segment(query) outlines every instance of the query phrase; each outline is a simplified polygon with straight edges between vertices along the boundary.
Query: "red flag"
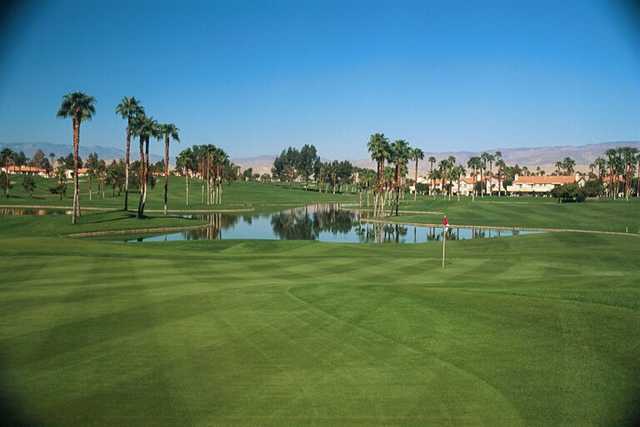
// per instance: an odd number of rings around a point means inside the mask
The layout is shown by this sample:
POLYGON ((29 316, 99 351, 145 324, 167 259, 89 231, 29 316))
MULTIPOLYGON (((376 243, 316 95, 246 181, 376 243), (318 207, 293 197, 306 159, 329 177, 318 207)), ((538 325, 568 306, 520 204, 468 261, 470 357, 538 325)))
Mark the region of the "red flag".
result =
POLYGON ((442 224, 446 229, 449 225, 449 223, 447 217, 448 216, 444 216, 442 222, 442 224))

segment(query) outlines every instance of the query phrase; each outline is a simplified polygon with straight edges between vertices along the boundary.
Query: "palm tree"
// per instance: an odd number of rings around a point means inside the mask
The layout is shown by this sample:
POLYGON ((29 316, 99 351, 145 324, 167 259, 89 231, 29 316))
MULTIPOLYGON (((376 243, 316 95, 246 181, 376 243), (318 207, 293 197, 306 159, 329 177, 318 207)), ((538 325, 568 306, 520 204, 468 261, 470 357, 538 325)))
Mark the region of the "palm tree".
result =
POLYGON ((502 179, 506 165, 506 164, 502 158, 499 158, 496 162, 496 166, 498 169, 497 173, 498 183, 498 197, 502 196, 501 195, 502 187, 502 179))
POLYGON ((154 119, 143 114, 138 114, 132 122, 132 135, 138 136, 140 144, 140 166, 139 177, 140 195, 137 214, 137 218, 143 218, 147 195, 149 164, 149 141, 152 137, 157 138, 161 137, 157 123, 154 119))
MULTIPOLYGON (((433 176, 434 166, 437 160, 434 156, 430 156, 428 159, 429 165, 430 163, 430 173, 429 171, 430 178, 432 174, 433 176)), ((431 182, 429 186, 429 194, 430 196, 432 185, 433 187, 433 180, 431 180, 431 182)))
MULTIPOLYGON (((499 150, 494 153, 494 160, 496 167, 498 164, 498 162, 502 160, 502 154, 499 150)), ((498 196, 500 196, 500 188, 498 188, 498 196)), ((498 184, 500 185, 500 178, 498 175, 498 180, 499 182, 498 184)), ((491 188, 493 184, 491 181, 491 188)), ((500 171, 498 171, 498 173, 499 175, 500 171)), ((501 163, 504 165, 504 162, 501 163)))
POLYGON ((123 98, 116 108, 116 114, 119 114, 122 118, 127 120, 125 151, 125 177, 124 188, 125 186, 124 210, 128 211, 128 200, 129 178, 130 154, 130 150, 132 130, 132 122, 136 116, 144 114, 144 109, 138 100, 134 97, 123 97, 123 98))
POLYGON ((480 156, 482 162, 482 166, 480 170, 481 174, 481 197, 483 197, 486 192, 486 183, 485 179, 486 175, 486 171, 489 160, 489 158, 491 154, 486 152, 482 152, 480 156))
POLYGON ((452 171, 456 164, 456 158, 453 156, 449 156, 447 160, 447 164, 448 192, 449 200, 451 199, 451 195, 453 186, 453 180, 452 171))
POLYGON ((395 209, 395 215, 399 216, 399 206, 400 184, 401 169, 406 167, 408 161, 412 155, 412 149, 406 141, 402 140, 397 140, 391 144, 391 160, 394 164, 395 168, 395 183, 394 183, 396 192, 395 209))
MULTIPOLYGON (((440 180, 442 179, 442 173, 441 169, 438 168, 433 170, 429 173, 429 178, 432 184, 436 183, 440 180)), ((434 198, 435 196, 435 191, 434 193, 434 198)))
POLYGON ((49 174, 50 177, 53 176, 56 165, 55 164, 55 153, 51 152, 50 152, 48 156, 49 157, 49 161, 51 168, 51 170, 49 174))
POLYGON ((556 169, 556 171, 555 169, 556 175, 562 175, 563 165, 562 161, 556 161, 554 165, 556 169))
POLYGON ((85 162, 85 166, 88 170, 87 173, 89 180, 89 200, 92 200, 92 178, 96 178, 98 170, 99 162, 98 154, 95 152, 90 154, 85 162))
POLYGON ((15 153, 14 151, 8 148, 4 148, 0 153, 0 165, 5 168, 5 172, 0 175, 2 179, 2 188, 4 189, 6 198, 9 198, 9 193, 11 186, 11 182, 8 167, 14 163, 15 153))
POLYGON ((637 173, 638 177, 637 181, 636 196, 638 198, 640 198, 640 152, 639 152, 636 157, 637 169, 637 173))
POLYGON ((424 158, 424 152, 420 149, 416 147, 412 150, 411 154, 411 158, 415 161, 415 165, 414 184, 415 188, 414 195, 414 200, 417 200, 417 186, 418 172, 419 160, 423 160, 424 158))
POLYGON ((485 189, 484 187, 484 192, 490 195, 492 192, 491 181, 493 161, 495 160, 495 156, 490 153, 484 152, 480 155, 483 162, 483 168, 485 171, 485 178, 489 177, 485 181, 483 178, 485 189), (488 164, 488 174, 486 173, 487 169, 488 164))
POLYGON ((185 201, 187 208, 189 205, 189 177, 191 172, 194 168, 195 162, 193 149, 189 148, 180 152, 176 160, 176 168, 181 169, 185 177, 185 182, 186 188, 185 197, 185 201))
POLYGON ((442 159, 438 164, 439 177, 441 184, 441 189, 443 193, 443 198, 446 198, 449 193, 449 188, 446 189, 446 193, 445 191, 446 185, 444 184, 450 180, 450 168, 452 167, 451 163, 449 159, 442 159))
POLYGON ((576 162, 570 157, 565 157, 562 161, 562 167, 566 175, 571 175, 573 174, 575 170, 575 166, 576 162))
POLYGON ((467 167, 468 167, 473 170, 473 180, 472 178, 473 185, 472 200, 475 200, 476 190, 477 175, 478 171, 482 168, 482 160, 480 157, 476 156, 471 156, 467 163, 467 167))
POLYGON ((383 133, 376 133, 371 135, 368 144, 368 150, 371 156, 372 160, 376 161, 377 165, 377 185, 376 194, 374 200, 374 215, 377 215, 378 212, 382 212, 384 204, 384 198, 380 199, 382 195, 382 189, 384 177, 384 169, 385 163, 390 157, 391 151, 388 139, 384 135, 383 133))
POLYGON ((459 202, 460 198, 460 186, 462 177, 464 176, 466 172, 465 168, 461 165, 454 165, 451 169, 450 175, 453 179, 457 181, 457 199, 459 202))
POLYGON ((594 161, 594 163, 593 163, 598 170, 598 172, 597 176, 600 181, 602 181, 604 174, 606 170, 606 161, 605 159, 601 157, 597 157, 594 161))
POLYGON ((73 203, 72 224, 77 224, 77 219, 80 215, 79 189, 78 168, 78 156, 80 137, 80 126, 83 121, 90 120, 95 113, 95 98, 82 92, 72 92, 64 96, 60 107, 57 113, 57 117, 64 118, 72 117, 73 137, 74 178, 74 192, 73 203))
POLYGON ((633 176, 634 174, 634 164, 636 159, 637 149, 632 147, 619 147, 618 152, 623 164, 623 174, 625 185, 625 198, 628 200, 631 192, 633 176))
POLYGON ((170 140, 172 139, 177 142, 180 142, 178 131, 179 133, 179 129, 173 124, 161 124, 159 126, 160 132, 164 138, 164 173, 165 177, 164 188, 164 215, 167 216, 168 183, 169 175, 169 150, 170 140))
POLYGON ((618 179, 620 168, 621 161, 618 150, 614 149, 610 149, 605 152, 605 154, 607 157, 607 161, 609 177, 608 191, 610 195, 610 197, 617 198, 618 188, 618 179))

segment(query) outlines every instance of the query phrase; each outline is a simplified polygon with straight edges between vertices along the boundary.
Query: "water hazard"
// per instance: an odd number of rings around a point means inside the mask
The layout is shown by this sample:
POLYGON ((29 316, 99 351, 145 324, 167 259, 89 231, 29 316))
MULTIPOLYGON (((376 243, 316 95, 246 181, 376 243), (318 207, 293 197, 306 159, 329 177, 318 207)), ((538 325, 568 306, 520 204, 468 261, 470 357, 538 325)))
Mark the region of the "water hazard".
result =
MULTIPOLYGON (((128 242, 139 242, 195 240, 254 239, 289 240, 314 240, 326 242, 365 243, 421 243, 441 240, 443 236, 443 227, 435 227, 368 222, 367 212, 346 209, 337 205, 312 205, 301 208, 289 209, 274 213, 261 213, 239 214, 215 213, 204 215, 193 215, 194 218, 204 219, 208 224, 201 228, 163 234, 131 237, 124 238, 128 242)), ((538 233, 538 231, 511 229, 492 229, 472 227, 453 227, 448 228, 447 240, 461 240, 506 237, 538 233)))

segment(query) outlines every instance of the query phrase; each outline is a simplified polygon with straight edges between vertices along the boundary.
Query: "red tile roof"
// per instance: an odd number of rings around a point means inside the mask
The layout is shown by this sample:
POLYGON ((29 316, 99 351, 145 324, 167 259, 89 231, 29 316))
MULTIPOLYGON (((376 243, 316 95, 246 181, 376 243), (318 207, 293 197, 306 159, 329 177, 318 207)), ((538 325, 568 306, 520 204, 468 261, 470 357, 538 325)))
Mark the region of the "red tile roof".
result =
POLYGON ((571 184, 576 182, 576 177, 572 175, 573 176, 520 176, 514 181, 513 185, 521 184, 536 185, 549 185, 547 184, 556 185, 571 184))

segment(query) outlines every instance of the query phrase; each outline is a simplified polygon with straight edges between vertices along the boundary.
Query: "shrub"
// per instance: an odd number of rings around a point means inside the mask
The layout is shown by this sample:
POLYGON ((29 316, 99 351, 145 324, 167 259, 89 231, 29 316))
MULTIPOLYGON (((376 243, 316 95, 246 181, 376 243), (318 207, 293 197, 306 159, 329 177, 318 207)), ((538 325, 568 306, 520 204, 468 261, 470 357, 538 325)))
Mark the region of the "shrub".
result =
POLYGON ((561 186, 554 188, 551 193, 553 197, 557 198, 560 202, 564 203, 569 202, 585 202, 587 195, 584 190, 576 184, 566 184, 561 186))
POLYGON ((590 180, 585 183, 585 185, 582 189, 586 196, 587 197, 596 197, 603 194, 604 189, 602 183, 598 180, 590 180))

